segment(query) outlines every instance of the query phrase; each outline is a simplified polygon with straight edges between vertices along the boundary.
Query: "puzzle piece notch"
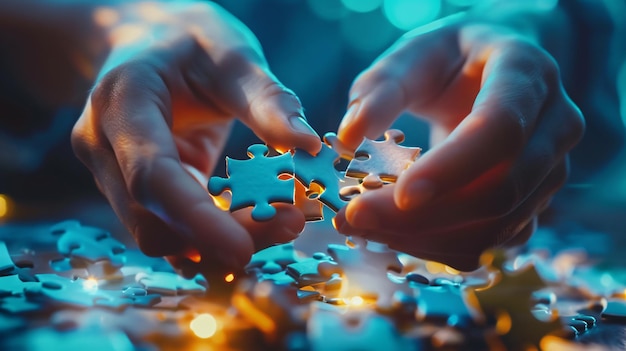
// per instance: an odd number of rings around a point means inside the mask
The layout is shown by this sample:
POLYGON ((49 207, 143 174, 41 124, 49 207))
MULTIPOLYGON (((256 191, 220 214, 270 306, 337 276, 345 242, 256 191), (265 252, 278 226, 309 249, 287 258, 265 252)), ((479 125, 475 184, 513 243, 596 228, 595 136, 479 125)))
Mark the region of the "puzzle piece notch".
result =
POLYGON ((70 258, 70 262, 74 268, 83 268, 92 263, 104 261, 117 268, 123 266, 126 261, 125 253, 125 246, 120 242, 112 237, 110 233, 98 228, 82 226, 78 221, 66 221, 56 225, 51 228, 51 233, 59 237, 57 244, 57 250, 62 254, 70 258))
POLYGON ((257 221, 267 221, 274 217, 276 209, 269 204, 277 202, 293 203, 294 191, 294 179, 279 179, 280 174, 294 174, 294 166, 290 153, 272 157, 268 156, 269 150, 266 145, 254 144, 248 148, 249 160, 237 160, 226 157, 228 178, 211 177, 208 184, 209 193, 214 196, 218 196, 228 189, 232 195, 230 212, 252 206, 252 218, 257 221))
POLYGON ((407 147, 399 145, 404 139, 404 133, 399 130, 391 129, 384 133, 385 140, 381 141, 375 141, 366 138, 356 150, 355 154, 346 171, 346 176, 362 179, 369 175, 378 178, 380 182, 395 182, 400 174, 411 165, 421 152, 421 148, 417 147, 407 147))
POLYGON ((508 326, 496 331, 507 348, 512 349, 522 349, 527 346, 539 348, 541 339, 548 334, 563 329, 562 324, 555 313, 549 320, 538 320, 531 310, 532 295, 534 291, 547 287, 532 264, 513 272, 505 269, 506 255, 503 250, 491 250, 484 253, 481 257, 481 263, 490 267, 495 276, 491 284, 484 288, 474 290, 470 297, 470 302, 488 316, 495 316, 499 325, 508 326))

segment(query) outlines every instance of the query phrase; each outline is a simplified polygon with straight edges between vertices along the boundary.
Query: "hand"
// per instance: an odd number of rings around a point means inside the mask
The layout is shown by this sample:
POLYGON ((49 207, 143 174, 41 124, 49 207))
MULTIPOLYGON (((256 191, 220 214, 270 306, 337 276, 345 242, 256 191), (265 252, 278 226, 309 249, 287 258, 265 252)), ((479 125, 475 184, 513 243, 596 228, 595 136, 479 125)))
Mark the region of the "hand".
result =
POLYGON ((548 206, 551 197, 565 181, 568 173, 568 152, 583 136, 584 120, 580 112, 564 91, 557 62, 530 38, 506 28, 455 18, 449 22, 437 23, 418 33, 408 33, 356 79, 350 93, 349 109, 339 128, 338 137, 353 148, 365 137, 376 138, 389 128, 400 113, 406 110, 427 120, 431 126, 431 148, 399 177, 397 183, 360 195, 337 215, 335 224, 341 232, 387 243, 393 248, 424 258, 440 261, 462 270, 477 268, 479 255, 487 248, 526 242, 537 224, 537 215, 548 206))
POLYGON ((115 14, 122 18, 108 28, 112 49, 82 114, 73 131, 72 142, 75 152, 92 172, 98 186, 145 253, 152 256, 166 256, 187 275, 198 271, 240 269, 248 262, 253 251, 273 243, 294 239, 304 226, 304 217, 294 206, 278 205, 278 212, 273 220, 261 223, 251 221, 249 208, 231 214, 216 208, 206 189, 207 179, 212 173, 229 133, 235 115, 266 142, 281 151, 299 147, 316 154, 321 146, 319 137, 305 121, 301 105, 295 94, 283 86, 270 71, 256 39, 246 27, 218 6, 212 4, 179 2, 166 5, 142 4, 125 6, 115 14))

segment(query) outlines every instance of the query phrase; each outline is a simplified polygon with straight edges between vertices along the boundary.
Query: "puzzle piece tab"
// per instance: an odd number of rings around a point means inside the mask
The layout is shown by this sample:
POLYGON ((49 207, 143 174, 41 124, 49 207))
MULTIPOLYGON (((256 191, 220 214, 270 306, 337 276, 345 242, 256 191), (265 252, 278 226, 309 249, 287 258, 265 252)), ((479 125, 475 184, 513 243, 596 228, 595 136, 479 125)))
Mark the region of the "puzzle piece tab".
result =
POLYGON ((167 295, 194 294, 202 294, 206 292, 207 286, 206 280, 200 275, 198 275, 192 279, 186 279, 174 273, 166 272, 154 272, 146 273, 142 272, 137 274, 135 278, 137 282, 144 286, 148 292, 153 293, 167 295))
POLYGON ((257 221, 266 221, 274 217, 276 209, 269 204, 277 202, 293 203, 294 191, 294 179, 279 179, 280 174, 294 174, 293 161, 289 153, 273 157, 267 156, 269 151, 266 145, 256 144, 248 148, 249 160, 236 160, 227 157, 227 173, 229 178, 211 177, 208 184, 208 190, 211 195, 217 196, 229 189, 232 194, 230 210, 233 211, 252 206, 252 218, 257 221))
POLYGON ((287 265, 297 262, 299 259, 294 248, 293 243, 285 243, 287 244, 274 245, 259 251, 254 254, 245 269, 249 271, 256 269, 260 269, 261 272, 270 274, 279 272, 284 270, 287 265))

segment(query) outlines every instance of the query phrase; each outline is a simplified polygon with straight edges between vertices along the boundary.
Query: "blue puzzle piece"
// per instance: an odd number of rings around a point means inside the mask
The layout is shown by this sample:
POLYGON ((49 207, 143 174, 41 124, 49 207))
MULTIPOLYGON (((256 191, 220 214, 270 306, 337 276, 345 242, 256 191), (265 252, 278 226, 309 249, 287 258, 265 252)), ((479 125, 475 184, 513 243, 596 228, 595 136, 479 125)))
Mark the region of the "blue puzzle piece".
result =
POLYGON ((279 179, 279 175, 284 174, 294 175, 294 165, 290 154, 285 154, 273 157, 268 157, 268 147, 259 143, 248 147, 249 160, 235 160, 227 157, 227 173, 229 178, 211 177, 208 184, 208 189, 210 194, 217 196, 227 190, 232 192, 232 201, 229 209, 233 211, 252 206, 252 218, 257 221, 266 221, 274 217, 276 209, 269 204, 276 202, 293 203, 294 191, 295 186, 294 179, 279 179))
POLYGON ((308 187, 313 183, 320 185, 324 190, 319 195, 318 199, 332 210, 336 212, 346 204, 339 195, 341 178, 340 173, 334 168, 335 164, 339 162, 339 154, 325 144, 323 144, 319 153, 315 157, 303 150, 296 150, 293 156, 293 160, 295 167, 295 177, 303 184, 308 187))
POLYGON ((100 261, 105 261, 110 262, 112 266, 121 267, 125 262, 125 247, 122 243, 111 237, 111 234, 101 229, 91 227, 81 226, 78 221, 66 221, 56 225, 51 228, 51 232, 55 235, 60 236, 57 242, 57 248, 60 253, 69 257, 74 268, 82 268, 89 263, 100 261))

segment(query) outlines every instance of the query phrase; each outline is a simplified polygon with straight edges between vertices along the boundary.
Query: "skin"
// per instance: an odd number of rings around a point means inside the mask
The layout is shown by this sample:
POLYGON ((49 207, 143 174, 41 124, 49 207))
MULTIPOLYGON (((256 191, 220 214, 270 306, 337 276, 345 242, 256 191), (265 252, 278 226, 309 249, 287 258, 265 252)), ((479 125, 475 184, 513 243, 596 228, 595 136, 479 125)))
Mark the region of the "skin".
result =
POLYGON ((340 232, 386 243, 391 247, 416 256, 439 261, 461 270, 477 268, 479 255, 487 248, 524 243, 536 228, 538 214, 547 207, 553 194, 564 184, 568 174, 568 153, 583 135, 585 123, 581 112, 568 96, 563 86, 559 66, 555 58, 542 47, 536 34, 529 34, 510 26, 460 16, 443 21, 404 36, 355 79, 350 92, 348 110, 339 127, 338 138, 354 149, 364 137, 375 138, 383 134, 403 111, 429 121, 431 128, 431 149, 399 176, 397 183, 362 194, 337 213, 334 224, 340 232))
POLYGON ((281 151, 298 147, 315 154, 321 147, 320 139, 306 122, 300 102, 293 92, 282 85, 270 71, 256 39, 245 26, 215 4, 176 4, 148 8, 133 4, 118 10, 124 17, 105 30, 111 43, 111 50, 72 134, 72 144, 76 154, 92 172, 97 184, 119 217, 135 238, 143 252, 152 256, 165 256, 186 275, 208 271, 226 272, 243 268, 253 252, 270 244, 294 239, 304 226, 304 216, 293 206, 277 205, 278 214, 268 222, 253 222, 247 209, 230 214, 216 207, 206 189, 206 182, 217 162, 234 120, 238 118, 266 142, 281 151))

